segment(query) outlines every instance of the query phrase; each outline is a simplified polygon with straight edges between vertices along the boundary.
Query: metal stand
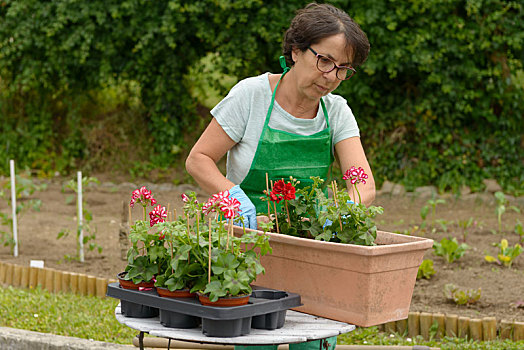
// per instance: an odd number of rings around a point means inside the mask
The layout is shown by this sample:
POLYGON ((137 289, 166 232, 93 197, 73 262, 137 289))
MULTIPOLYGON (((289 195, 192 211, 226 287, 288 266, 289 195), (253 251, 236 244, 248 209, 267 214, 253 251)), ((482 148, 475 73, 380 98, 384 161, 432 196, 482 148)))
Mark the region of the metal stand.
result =
POLYGON ((321 340, 319 350, 326 350, 330 347, 325 339, 330 337, 337 336, 354 330, 355 326, 346 323, 335 321, 290 310, 287 313, 286 322, 282 328, 273 330, 257 329, 251 329, 251 333, 243 336, 229 338, 213 337, 209 337, 203 334, 201 328, 181 329, 164 327, 159 321, 159 317, 141 319, 125 317, 120 312, 120 304, 115 308, 115 316, 119 322, 129 327, 139 331, 138 338, 140 350, 144 350, 144 334, 148 333, 153 336, 165 338, 169 339, 168 350, 170 346, 171 340, 177 340, 209 344, 234 345, 270 345, 300 343, 315 340, 321 340))

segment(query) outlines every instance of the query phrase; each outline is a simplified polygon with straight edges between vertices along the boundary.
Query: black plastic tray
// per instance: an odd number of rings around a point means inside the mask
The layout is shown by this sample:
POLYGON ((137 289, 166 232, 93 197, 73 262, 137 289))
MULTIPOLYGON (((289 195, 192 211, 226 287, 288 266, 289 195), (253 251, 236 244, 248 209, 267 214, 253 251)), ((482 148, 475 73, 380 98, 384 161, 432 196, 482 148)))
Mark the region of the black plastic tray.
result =
POLYGON ((202 324, 202 331, 206 336, 223 337, 232 337, 249 334, 251 328, 272 329, 281 328, 284 324, 287 309, 301 306, 301 300, 298 294, 254 286, 248 304, 243 306, 227 307, 204 306, 195 298, 170 298, 160 297, 155 290, 147 291, 130 290, 121 288, 118 283, 110 283, 107 289, 107 296, 119 299, 123 302, 160 309, 160 321, 164 326, 176 328, 194 328, 202 324))

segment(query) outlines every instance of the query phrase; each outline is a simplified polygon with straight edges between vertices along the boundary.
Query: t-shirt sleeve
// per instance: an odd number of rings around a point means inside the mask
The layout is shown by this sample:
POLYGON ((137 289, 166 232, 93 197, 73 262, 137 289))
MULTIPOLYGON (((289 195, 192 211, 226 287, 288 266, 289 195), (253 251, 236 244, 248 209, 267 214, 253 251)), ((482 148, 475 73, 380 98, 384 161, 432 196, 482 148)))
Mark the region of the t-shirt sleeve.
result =
POLYGON ((332 95, 333 99, 333 107, 330 113, 328 112, 332 126, 333 134, 333 144, 337 144, 339 142, 348 138, 355 137, 359 137, 360 133, 356 119, 351 109, 344 98, 340 96, 336 95, 332 95))
POLYGON ((241 81, 232 88, 226 97, 217 104, 210 112, 211 114, 231 139, 237 143, 241 141, 245 134, 247 124, 249 115, 249 103, 246 103, 249 99, 250 90, 247 84, 243 81, 241 81))

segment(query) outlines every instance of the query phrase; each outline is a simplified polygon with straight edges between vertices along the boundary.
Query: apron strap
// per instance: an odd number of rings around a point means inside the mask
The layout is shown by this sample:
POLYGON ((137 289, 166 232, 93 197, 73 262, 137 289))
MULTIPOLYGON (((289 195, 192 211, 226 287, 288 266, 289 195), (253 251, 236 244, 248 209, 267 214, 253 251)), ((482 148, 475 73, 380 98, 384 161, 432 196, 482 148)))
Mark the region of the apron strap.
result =
MULTIPOLYGON (((287 65, 284 56, 280 56, 279 59, 280 64, 283 70, 283 72, 276 85, 272 94, 271 102, 266 115, 264 126, 264 128, 262 132, 261 137, 265 132, 266 127, 268 127, 271 113, 273 108, 277 89, 280 82, 284 76, 290 69, 287 65)), ((326 120, 326 125, 328 130, 330 128, 329 119, 326 107, 324 102, 322 98, 320 98, 321 107, 326 120)))

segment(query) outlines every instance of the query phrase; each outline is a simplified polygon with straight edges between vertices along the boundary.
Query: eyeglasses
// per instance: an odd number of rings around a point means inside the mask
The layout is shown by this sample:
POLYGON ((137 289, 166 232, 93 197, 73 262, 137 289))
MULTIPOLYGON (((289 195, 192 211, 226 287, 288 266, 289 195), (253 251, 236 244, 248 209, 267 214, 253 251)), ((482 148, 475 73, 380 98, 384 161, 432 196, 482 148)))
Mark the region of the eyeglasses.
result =
POLYGON ((339 66, 331 59, 323 55, 319 54, 310 47, 307 48, 315 55, 317 59, 317 63, 316 65, 318 70, 324 73, 328 73, 336 69, 337 69, 336 73, 336 77, 340 80, 347 80, 351 78, 356 72, 354 68, 346 66, 339 66))

